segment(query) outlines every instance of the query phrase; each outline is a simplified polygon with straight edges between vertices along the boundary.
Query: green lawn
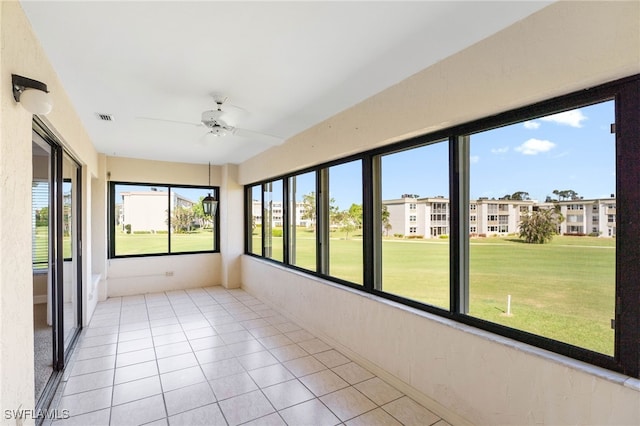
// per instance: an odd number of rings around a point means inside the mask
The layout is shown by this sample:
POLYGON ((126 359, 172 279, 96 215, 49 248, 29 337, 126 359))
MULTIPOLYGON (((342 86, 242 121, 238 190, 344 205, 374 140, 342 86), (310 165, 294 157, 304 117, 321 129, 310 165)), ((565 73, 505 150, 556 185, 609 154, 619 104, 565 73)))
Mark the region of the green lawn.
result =
MULTIPOLYGON (((605 238, 555 236, 551 243, 542 245, 525 244, 513 237, 472 239, 470 247, 470 315, 611 355, 613 354, 614 334, 609 322, 614 316, 615 272, 615 239, 605 238), (512 297, 511 316, 506 315, 508 294, 512 297)), ((382 287, 383 291, 447 309, 449 308, 449 243, 447 239, 407 240, 383 239, 382 287)), ((362 284, 362 242, 360 234, 346 238, 342 232, 331 233, 330 246, 330 274, 355 283, 362 284)), ((116 233, 117 254, 142 254, 167 252, 167 234, 130 234, 116 233)), ((211 230, 201 230, 194 233, 172 235, 172 252, 211 250, 213 238, 211 230)), ((301 227, 297 232, 296 265, 309 270, 315 270, 315 233, 301 227)), ((282 260, 282 237, 273 237, 272 258, 282 260)), ((47 241, 46 228, 37 228, 35 238, 47 241)), ((64 240, 65 256, 70 256, 70 243, 64 240)), ((254 247, 260 247, 259 236, 253 235, 254 247)), ((46 251, 36 254, 46 259, 46 251)))
MULTIPOLYGON (((168 249, 168 236, 166 233, 146 234, 128 234, 121 232, 116 232, 116 255, 129 255, 144 254, 167 253, 168 249)), ((177 253, 213 250, 213 235, 211 229, 200 229, 193 232, 180 234, 176 233, 171 235, 171 253, 177 253)))
MULTIPOLYGON (((615 239, 556 236, 551 243, 543 245, 524 244, 514 237, 472 239, 470 246, 470 315, 611 355, 614 349, 614 334, 609 322, 614 316, 615 272, 615 239), (506 315, 508 294, 512 297, 510 317, 506 315)), ((382 285, 384 291, 449 310, 449 244, 447 239, 411 240, 385 239, 383 243, 382 285)), ((332 233, 330 241, 330 274, 357 283, 362 283, 362 242, 358 235, 347 240, 343 234, 332 233)), ((307 269, 315 269, 315 242, 313 233, 298 230, 296 264, 307 269)), ((274 251, 281 258, 282 238, 273 238, 274 251)), ((254 244, 259 244, 259 238, 254 235, 254 244)))

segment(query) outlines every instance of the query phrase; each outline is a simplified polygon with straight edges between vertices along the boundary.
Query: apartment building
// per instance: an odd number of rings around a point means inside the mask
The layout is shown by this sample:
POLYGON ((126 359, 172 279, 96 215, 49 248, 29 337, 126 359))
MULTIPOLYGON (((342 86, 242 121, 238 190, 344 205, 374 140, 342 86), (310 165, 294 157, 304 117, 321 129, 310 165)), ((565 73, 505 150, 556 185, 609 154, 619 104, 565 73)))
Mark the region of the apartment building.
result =
MULTIPOLYGON (((485 236, 514 234, 519 232, 519 226, 522 216, 529 214, 537 208, 558 208, 565 220, 558 226, 558 233, 564 235, 588 235, 604 237, 614 237, 616 232, 616 198, 570 200, 560 201, 556 203, 540 203, 534 200, 500 200, 481 198, 469 201, 469 235, 474 236, 485 236)), ((449 235, 450 206, 449 200, 443 197, 425 198, 403 196, 399 199, 383 200, 383 204, 389 211, 389 228, 384 230, 386 234, 413 238, 437 238, 441 235, 449 235)))
POLYGON ((118 224, 123 232, 127 224, 129 227, 128 232, 148 232, 167 231, 168 227, 168 217, 167 213, 177 207, 189 209, 196 203, 174 191, 171 191, 171 195, 166 191, 150 190, 152 191, 130 191, 121 193, 122 200, 121 207, 117 209, 119 214, 118 219, 118 224))

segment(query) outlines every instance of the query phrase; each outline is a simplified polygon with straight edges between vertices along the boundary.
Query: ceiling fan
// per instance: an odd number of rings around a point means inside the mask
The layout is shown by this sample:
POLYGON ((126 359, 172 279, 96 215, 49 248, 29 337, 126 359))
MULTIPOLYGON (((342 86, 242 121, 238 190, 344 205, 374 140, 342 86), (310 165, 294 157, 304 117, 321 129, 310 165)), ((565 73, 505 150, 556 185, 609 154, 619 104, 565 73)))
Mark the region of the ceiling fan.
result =
MULTIPOLYGON (((222 107, 228 97, 215 94, 212 96, 216 105, 215 109, 203 111, 201 115, 200 123, 188 122, 146 117, 137 117, 141 119, 174 123, 202 127, 206 127, 207 131, 205 135, 213 135, 217 137, 223 137, 228 135, 232 135, 249 138, 255 138, 257 141, 266 143, 270 145, 277 145, 283 142, 283 138, 268 134, 241 128, 231 125, 227 122, 228 112, 223 110, 222 107)), ((241 107, 231 106, 242 111, 244 111, 241 107)))

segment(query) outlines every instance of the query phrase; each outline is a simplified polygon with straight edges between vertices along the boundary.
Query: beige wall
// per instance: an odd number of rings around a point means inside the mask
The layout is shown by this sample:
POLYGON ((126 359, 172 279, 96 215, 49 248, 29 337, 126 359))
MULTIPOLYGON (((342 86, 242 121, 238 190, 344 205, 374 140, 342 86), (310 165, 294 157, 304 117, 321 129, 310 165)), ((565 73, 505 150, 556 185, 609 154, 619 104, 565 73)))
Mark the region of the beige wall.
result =
MULTIPOLYGON (((243 288, 287 313, 353 355, 366 357, 374 368, 390 372, 392 380, 400 380, 419 392, 416 397, 453 422, 457 414, 471 422, 479 424, 640 424, 640 381, 591 366, 387 302, 249 257, 242 258, 243 288)), ((640 2, 560 2, 551 6, 302 133, 283 144, 240 164, 239 182, 246 184, 383 145, 410 135, 458 124, 640 72, 640 2)))
MULTIPOLYGON (((430 67, 302 133, 240 165, 239 182, 246 184, 394 142, 408 137, 459 124, 640 72, 640 50, 639 1, 623 2, 564 2, 556 3, 496 34, 430 67)), ((451 31, 465 31, 452 25, 451 31)))
MULTIPOLYGON (((45 118, 45 122, 60 138, 63 144, 85 166, 85 177, 97 173, 97 154, 91 143, 57 77, 34 34, 19 4, 14 1, 2 1, 0 6, 0 121, 0 228, 0 406, 2 410, 23 408, 30 409, 34 406, 33 349, 33 279, 31 265, 31 218, 29 212, 31 208, 30 191, 32 178, 31 133, 32 116, 14 101, 11 89, 11 73, 19 74, 45 82, 48 86, 55 106, 52 112, 45 118)), ((90 198, 89 180, 85 179, 83 190, 86 198, 83 206, 84 260, 84 283, 91 275, 90 251, 91 241, 91 215, 86 203, 90 198)), ((16 424, 13 420, 5 419, 3 414, 0 418, 1 424, 16 424)))
MULTIPOLYGON (((218 285, 222 283, 222 271, 221 254, 200 254, 137 258, 111 259, 107 261, 106 278, 102 285, 104 294, 109 297, 129 295, 205 286, 218 285)), ((106 157, 105 170, 111 181, 146 183, 167 183, 179 185, 209 185, 208 165, 165 162, 116 157, 106 157)), ((211 186, 220 186, 223 182, 221 166, 211 166, 211 186)), ((221 206, 225 204, 221 199, 221 206)))
POLYGON ((271 305, 357 360, 453 424, 469 423, 492 425, 516 425, 529 424, 562 425, 569 424, 640 425, 640 381, 595 367, 539 349, 334 284, 248 256, 242 257, 243 288, 271 305))

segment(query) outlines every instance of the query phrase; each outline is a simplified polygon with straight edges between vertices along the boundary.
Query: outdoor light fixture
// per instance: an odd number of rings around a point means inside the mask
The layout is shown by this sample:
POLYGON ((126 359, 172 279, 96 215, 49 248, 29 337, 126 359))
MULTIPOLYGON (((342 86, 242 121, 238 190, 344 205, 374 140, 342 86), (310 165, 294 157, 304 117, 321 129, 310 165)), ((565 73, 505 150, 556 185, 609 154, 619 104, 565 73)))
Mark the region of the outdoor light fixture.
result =
POLYGON ((47 88, 47 85, 36 80, 13 74, 12 75, 12 83, 13 93, 15 101, 19 103, 28 111, 33 114, 46 115, 51 111, 53 104, 47 88))
MULTIPOLYGON (((202 201, 203 210, 205 215, 210 216, 215 216, 217 208, 218 202, 215 197, 211 196, 211 193, 208 194, 202 201)), ((209 178, 209 186, 211 186, 210 181, 210 163, 208 164, 209 178)))

